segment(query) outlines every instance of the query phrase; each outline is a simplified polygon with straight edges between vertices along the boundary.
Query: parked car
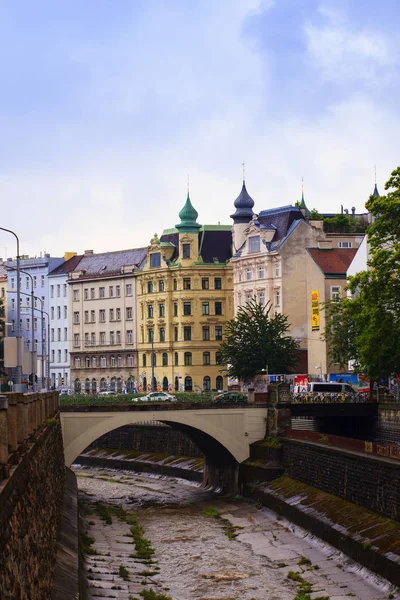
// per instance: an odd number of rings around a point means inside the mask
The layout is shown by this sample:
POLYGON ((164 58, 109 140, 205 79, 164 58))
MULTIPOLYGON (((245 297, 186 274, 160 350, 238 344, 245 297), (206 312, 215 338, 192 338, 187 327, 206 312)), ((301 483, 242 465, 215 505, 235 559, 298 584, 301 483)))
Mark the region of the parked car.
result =
POLYGON ((177 401, 176 397, 168 393, 164 392, 153 392, 141 397, 131 399, 134 401, 150 401, 157 402, 164 401, 173 402, 177 402, 177 401))
POLYGON ((248 399, 246 394, 238 391, 223 391, 215 396, 212 402, 223 403, 234 402, 232 403, 243 402, 247 402, 248 399))
POLYGON ((116 392, 112 391, 100 391, 98 394, 98 395, 111 396, 116 394, 116 392))

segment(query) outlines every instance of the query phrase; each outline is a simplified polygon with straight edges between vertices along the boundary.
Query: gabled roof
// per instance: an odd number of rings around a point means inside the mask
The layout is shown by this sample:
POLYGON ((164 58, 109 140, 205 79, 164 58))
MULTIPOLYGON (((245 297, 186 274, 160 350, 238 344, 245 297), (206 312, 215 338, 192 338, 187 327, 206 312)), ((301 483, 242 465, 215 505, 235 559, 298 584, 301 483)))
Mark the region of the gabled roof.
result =
POLYGON ((328 276, 336 276, 345 278, 348 268, 352 261, 357 251, 357 248, 329 248, 325 249, 313 248, 307 248, 308 252, 314 261, 323 273, 328 276))
POLYGON ((79 263, 83 257, 83 255, 75 255, 54 269, 49 273, 49 276, 67 274, 72 271, 75 270, 79 263))
POLYGON ((296 221, 305 221, 305 217, 299 207, 295 207, 291 205, 281 207, 262 211, 258 214, 258 221, 260 224, 260 228, 273 226, 276 230, 273 240, 274 245, 275 244, 287 236, 293 223, 296 221))
POLYGON ((139 248, 96 254, 87 254, 83 256, 74 270, 84 272, 83 277, 109 276, 120 274, 123 267, 129 266, 138 267, 142 262, 146 256, 147 252, 146 248, 139 248))
MULTIPOLYGON (((203 225, 198 234, 200 255, 204 263, 212 263, 216 262, 223 263, 227 262, 232 256, 232 235, 231 226, 221 225, 203 225)), ((179 234, 176 229, 169 229, 164 231, 160 239, 162 247, 167 243, 176 247, 170 260, 173 261, 179 258, 179 234)))

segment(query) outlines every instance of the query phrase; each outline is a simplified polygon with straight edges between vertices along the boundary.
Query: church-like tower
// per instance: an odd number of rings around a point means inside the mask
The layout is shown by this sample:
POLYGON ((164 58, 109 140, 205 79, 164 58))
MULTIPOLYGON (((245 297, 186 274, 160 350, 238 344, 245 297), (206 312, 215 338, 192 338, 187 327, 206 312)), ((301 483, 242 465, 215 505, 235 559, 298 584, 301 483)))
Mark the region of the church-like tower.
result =
POLYGON ((244 232, 252 219, 253 215, 254 200, 251 198, 246 189, 245 181, 244 179, 241 191, 234 203, 236 210, 231 216, 234 222, 233 229, 233 239, 234 253, 241 247, 245 240, 244 232))

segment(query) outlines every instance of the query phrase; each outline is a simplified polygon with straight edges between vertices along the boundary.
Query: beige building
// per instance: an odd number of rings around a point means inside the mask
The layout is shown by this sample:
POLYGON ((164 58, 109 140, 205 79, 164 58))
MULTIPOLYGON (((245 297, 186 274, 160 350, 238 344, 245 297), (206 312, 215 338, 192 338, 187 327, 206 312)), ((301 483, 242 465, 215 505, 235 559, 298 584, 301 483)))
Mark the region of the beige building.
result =
POLYGON ((254 202, 248 193, 244 182, 241 192, 235 203, 236 212, 232 215, 234 223, 233 229, 234 255, 231 262, 233 268, 235 312, 254 296, 262 303, 272 302, 272 314, 281 313, 287 315, 290 325, 290 335, 299 342, 301 350, 297 371, 301 373, 315 373, 315 357, 308 356, 309 344, 309 323, 310 313, 309 290, 310 280, 307 271, 307 263, 309 259, 308 248, 318 248, 320 244, 343 250, 356 249, 364 237, 359 234, 326 234, 323 230, 323 221, 310 221, 305 218, 303 208, 290 205, 262 211, 256 216, 253 212, 254 202))
POLYGON ((126 388, 133 389, 138 376, 137 345, 136 280, 135 273, 147 254, 145 248, 96 254, 87 250, 76 269, 69 274, 70 298, 71 364, 71 383, 74 389, 94 393, 108 390, 122 391, 126 388))
POLYGON ((181 221, 175 228, 165 230, 160 239, 155 235, 150 244, 142 271, 137 274, 138 284, 138 319, 139 381, 140 389, 148 391, 152 388, 152 354, 154 365, 154 387, 170 391, 197 391, 227 388, 219 356, 219 347, 223 337, 224 322, 233 317, 233 291, 232 268, 228 261, 231 256, 231 227, 218 225, 202 226, 196 222, 198 214, 192 205, 188 196, 185 206, 179 214, 181 221))

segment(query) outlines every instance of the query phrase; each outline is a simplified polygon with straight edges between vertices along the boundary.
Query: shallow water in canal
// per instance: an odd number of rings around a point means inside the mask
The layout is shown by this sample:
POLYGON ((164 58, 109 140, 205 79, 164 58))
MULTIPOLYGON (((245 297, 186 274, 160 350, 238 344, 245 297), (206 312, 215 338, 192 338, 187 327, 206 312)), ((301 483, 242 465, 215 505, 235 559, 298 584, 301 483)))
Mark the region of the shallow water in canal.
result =
POLYGON ((84 521, 89 553, 86 557, 87 598, 117 598, 121 600, 261 600, 349 600, 382 600, 391 597, 400 599, 397 591, 384 582, 374 578, 340 553, 268 510, 243 500, 226 498, 186 481, 172 478, 93 468, 85 468, 75 464, 74 469, 78 476, 79 496, 85 514, 84 521), (154 553, 147 558, 138 558, 137 538, 132 537, 132 523, 136 532, 143 528, 142 536, 148 540, 154 553))

